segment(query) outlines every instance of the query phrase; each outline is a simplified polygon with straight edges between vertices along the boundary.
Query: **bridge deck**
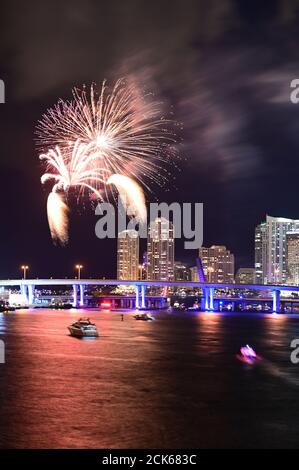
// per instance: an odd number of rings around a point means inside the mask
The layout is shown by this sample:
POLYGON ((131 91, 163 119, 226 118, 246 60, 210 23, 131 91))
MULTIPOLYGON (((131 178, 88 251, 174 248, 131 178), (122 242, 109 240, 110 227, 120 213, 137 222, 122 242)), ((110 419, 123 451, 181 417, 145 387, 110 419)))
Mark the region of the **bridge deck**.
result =
POLYGON ((24 285, 43 286, 60 286, 75 285, 98 286, 129 285, 153 287, 174 287, 197 288, 231 289, 238 289, 257 290, 262 291, 271 290, 273 291, 278 290, 299 292, 299 286, 286 285, 244 284, 221 283, 221 284, 205 282, 179 281, 159 281, 151 280, 147 281, 143 280, 129 280, 131 281, 112 279, 24 279, 15 279, 11 280, 0 280, 0 287, 11 287, 24 285))

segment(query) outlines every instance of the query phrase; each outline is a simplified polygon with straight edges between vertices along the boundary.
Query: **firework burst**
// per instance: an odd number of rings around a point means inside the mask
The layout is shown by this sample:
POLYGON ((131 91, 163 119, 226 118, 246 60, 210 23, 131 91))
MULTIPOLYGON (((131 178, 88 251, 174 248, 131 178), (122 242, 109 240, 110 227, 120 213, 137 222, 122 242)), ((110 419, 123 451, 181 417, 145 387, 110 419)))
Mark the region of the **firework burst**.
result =
POLYGON ((96 166, 94 162, 97 158, 97 154, 89 152, 88 145, 82 144, 77 139, 70 154, 56 146, 55 150, 51 149, 45 154, 40 154, 40 159, 46 163, 46 172, 41 178, 42 185, 50 180, 55 181, 52 190, 48 197, 47 210, 49 226, 52 238, 55 242, 59 240, 63 246, 68 242, 68 207, 63 198, 60 192, 66 193, 70 188, 76 187, 81 195, 86 189, 92 192, 98 199, 102 199, 100 188, 107 176, 105 170, 96 166))
POLYGON ((81 143, 78 139, 74 145, 70 154, 56 146, 55 150, 51 149, 45 154, 40 154, 40 159, 46 162, 47 171, 41 178, 42 185, 49 180, 55 180, 52 192, 62 191, 66 192, 72 187, 78 187, 81 192, 87 189, 94 193, 99 199, 103 199, 99 189, 105 182, 107 178, 107 170, 99 166, 95 163, 98 158, 98 154, 90 151, 90 146, 81 143))
POLYGON ((122 200, 126 199, 130 205, 135 201, 135 212, 140 221, 146 221, 146 207, 142 186, 151 191, 151 183, 164 184, 168 179, 169 174, 164 164, 174 160, 177 155, 174 149, 175 135, 171 129, 172 121, 161 115, 161 104, 148 96, 142 95, 134 83, 119 79, 111 89, 104 81, 98 90, 94 84, 88 90, 73 88, 73 99, 69 101, 59 100, 55 106, 46 112, 38 123, 36 131, 38 149, 43 152, 39 157, 46 163, 46 171, 41 180, 43 184, 52 179, 54 184, 48 202, 48 211, 49 223, 52 235, 64 242, 67 238, 65 234, 67 217, 63 199, 51 196, 60 192, 66 192, 72 187, 76 187, 80 196, 87 190, 96 198, 101 200, 109 197, 108 188, 116 187, 122 200), (63 222, 62 236, 60 237, 58 226, 63 222))
POLYGON ((175 151, 172 144, 176 141, 171 127, 172 121, 161 115, 161 103, 155 101, 149 96, 143 96, 135 85, 122 79, 117 81, 111 89, 104 80, 98 91, 94 84, 88 91, 85 87, 81 90, 73 88, 73 100, 69 101, 60 100, 53 108, 47 111, 39 122, 36 130, 38 147, 43 151, 58 146, 67 153, 74 142, 78 140, 87 145, 99 156, 95 163, 110 174, 122 174, 140 181, 142 185, 151 191, 151 183, 163 184, 167 179, 167 171, 164 164, 170 162, 175 155, 175 151))

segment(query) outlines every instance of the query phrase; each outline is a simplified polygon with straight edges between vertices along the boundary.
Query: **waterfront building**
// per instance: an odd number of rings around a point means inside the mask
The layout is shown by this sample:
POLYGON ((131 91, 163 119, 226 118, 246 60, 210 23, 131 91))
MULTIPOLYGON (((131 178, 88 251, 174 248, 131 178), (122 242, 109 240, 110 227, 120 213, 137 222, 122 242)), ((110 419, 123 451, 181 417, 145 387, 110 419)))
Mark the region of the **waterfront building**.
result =
POLYGON ((199 250, 199 258, 201 259, 204 272, 207 282, 218 283, 234 283, 234 256, 225 246, 219 245, 214 245, 208 248, 206 247, 201 247, 199 250))
POLYGON ((117 279, 124 280, 135 280, 139 278, 139 236, 137 231, 133 230, 124 230, 118 234, 117 245, 117 279))
POLYGON ((288 284, 297 285, 299 284, 299 232, 286 232, 286 259, 287 281, 288 284))
POLYGON ((236 274, 235 278, 235 282, 238 284, 254 284, 255 280, 255 268, 239 268, 236 274))
POLYGON ((262 222, 262 223, 258 225, 255 229, 255 284, 265 284, 267 277, 267 234, 266 236, 267 230, 267 226, 266 222, 262 222))
POLYGON ((287 281, 286 246, 286 234, 290 232, 295 232, 299 231, 299 220, 279 217, 274 217, 267 215, 266 220, 257 226, 255 230, 255 277, 256 283, 281 284, 286 283, 287 281))
POLYGON ((148 229, 147 248, 147 280, 174 281, 174 231, 172 222, 164 218, 157 218, 151 222, 148 229))

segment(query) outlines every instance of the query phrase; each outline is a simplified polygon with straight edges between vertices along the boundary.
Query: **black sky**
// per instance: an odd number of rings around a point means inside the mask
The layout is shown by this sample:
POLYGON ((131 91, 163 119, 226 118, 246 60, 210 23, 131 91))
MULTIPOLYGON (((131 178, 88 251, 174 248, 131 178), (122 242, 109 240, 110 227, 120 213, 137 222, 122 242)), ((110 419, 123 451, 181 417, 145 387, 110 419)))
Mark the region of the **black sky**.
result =
MULTIPOLYGON (((96 240, 94 229, 96 219, 87 203, 84 210, 76 205, 72 206, 70 244, 65 248, 54 247, 49 235, 46 217, 47 190, 40 185, 41 169, 34 143, 34 128, 42 113, 60 97, 69 98, 72 86, 84 83, 100 82, 105 78, 113 80, 124 74, 134 74, 144 86, 154 91, 184 126, 180 151, 182 157, 181 172, 174 172, 176 180, 167 193, 157 189, 158 200, 204 203, 204 244, 225 244, 236 254, 237 266, 253 266, 253 246, 254 228, 267 214, 299 218, 298 198, 299 106, 289 103, 290 81, 299 76, 298 42, 299 36, 299 1, 215 0, 154 1, 130 0, 122 1, 78 0, 8 1, 1 2, 0 33, 0 76, 6 83, 6 103, 0 105, 0 175, 1 224, 0 237, 1 254, 0 277, 16 277, 21 262, 30 264, 32 277, 72 275, 74 263, 79 261, 86 265, 86 276, 115 276, 115 240, 96 240)), ((176 258, 194 263, 195 253, 182 250, 182 243, 177 243, 176 258)))

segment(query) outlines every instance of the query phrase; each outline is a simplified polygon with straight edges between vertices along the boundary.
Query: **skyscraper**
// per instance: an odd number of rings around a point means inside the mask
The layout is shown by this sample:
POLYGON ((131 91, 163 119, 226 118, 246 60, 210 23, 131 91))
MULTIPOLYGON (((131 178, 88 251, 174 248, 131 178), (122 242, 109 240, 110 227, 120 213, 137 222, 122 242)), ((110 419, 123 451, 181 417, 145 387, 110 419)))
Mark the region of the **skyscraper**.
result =
POLYGON ((259 224, 255 229, 255 284, 265 284, 267 277, 267 234, 266 236, 267 230, 267 226, 266 222, 259 224))
POLYGON ((151 222, 148 230, 147 249, 147 280, 159 280, 170 281, 174 280, 174 237, 173 224, 165 218, 157 218, 151 222))
POLYGON ((204 272, 206 277, 207 282, 219 283, 223 283, 225 282, 230 283, 234 283, 234 255, 224 246, 213 245, 209 248, 201 247, 199 250, 199 258, 201 258, 204 272))
POLYGON ((287 232, 294 232, 299 231, 299 220, 268 216, 266 216, 266 221, 257 226, 255 230, 255 271, 256 283, 267 283, 271 284, 285 283, 287 279, 286 252, 286 236, 287 232))
POLYGON ((287 279, 287 283, 295 285, 299 285, 299 232, 286 232, 286 261, 287 279))
POLYGON ((118 234, 117 247, 117 278, 121 280, 137 280, 139 275, 138 271, 139 267, 139 236, 137 231, 133 230, 124 230, 118 234))

